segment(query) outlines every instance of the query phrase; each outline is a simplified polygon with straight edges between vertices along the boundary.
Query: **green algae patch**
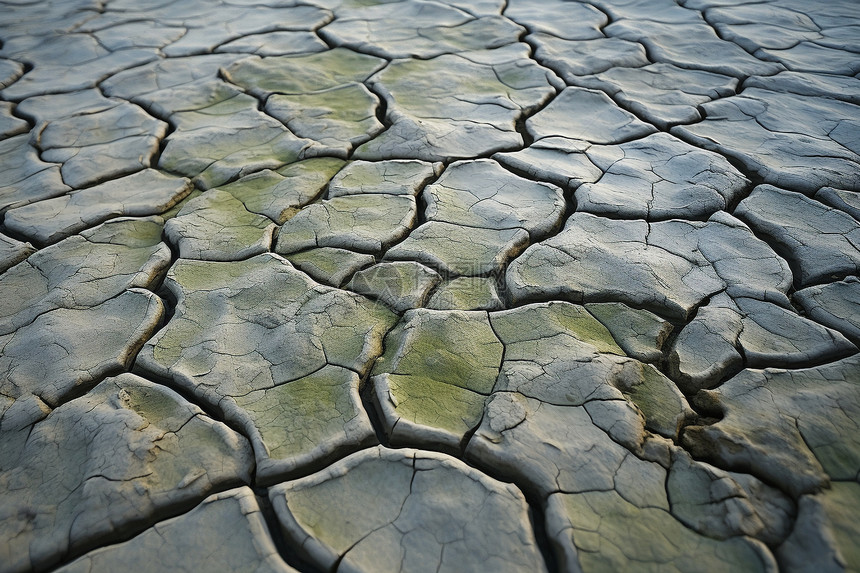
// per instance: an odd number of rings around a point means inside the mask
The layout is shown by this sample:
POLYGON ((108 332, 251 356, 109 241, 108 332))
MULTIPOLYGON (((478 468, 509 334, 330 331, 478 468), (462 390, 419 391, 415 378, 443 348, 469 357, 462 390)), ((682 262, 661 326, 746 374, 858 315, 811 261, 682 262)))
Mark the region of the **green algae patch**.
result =
POLYGON ((492 391, 502 361, 503 345, 496 336, 485 312, 441 311, 418 309, 406 313, 402 327, 397 328, 387 336, 384 360, 377 362, 374 374, 388 373, 425 379, 455 386, 486 395, 492 391))
POLYGON ((309 275, 316 280, 334 286, 339 286, 357 271, 362 268, 372 264, 375 260, 373 256, 333 247, 319 247, 288 255, 286 258, 296 267, 309 275))
POLYGON ((496 310, 504 307, 496 289, 496 280, 491 277, 458 277, 441 285, 433 294, 428 303, 428 307, 439 310, 496 310))
POLYGON ((90 243, 98 243, 120 245, 132 248, 139 248, 157 245, 161 240, 164 221, 162 217, 155 216, 144 218, 120 218, 109 221, 99 226, 81 233, 90 243))
POLYGON ((673 324, 646 310, 632 308, 622 303, 591 303, 585 305, 586 309, 606 327, 627 355, 642 360, 652 362, 658 361, 663 358, 662 349, 664 344, 673 329, 673 324))
POLYGON ((272 116, 280 120, 296 135, 313 139, 333 148, 342 150, 346 155, 352 146, 364 143, 383 130, 384 126, 377 120, 376 113, 379 99, 361 83, 351 83, 313 94, 271 95, 267 101, 266 110, 272 116))
POLYGON ((654 432, 670 438, 676 436, 684 420, 693 415, 687 403, 673 382, 651 365, 631 362, 635 367, 630 369, 636 371, 634 375, 621 375, 616 380, 616 384, 629 400, 633 402, 642 412, 645 417, 646 428, 654 432))
POLYGON ((302 56, 289 56, 245 59, 227 68, 225 74, 229 81, 257 93, 306 94, 321 91, 352 82, 362 82, 386 64, 384 59, 360 54, 344 48, 336 48, 328 51, 302 56))
POLYGON ((394 443, 431 444, 449 451, 458 451, 466 434, 480 423, 485 399, 493 389, 501 365, 504 348, 491 328, 486 312, 444 311, 416 309, 406 312, 398 325, 385 338, 385 355, 376 362, 371 380, 374 400, 386 432, 394 443))
POLYGON ((624 352, 615 341, 608 329, 581 306, 563 302, 550 302, 492 314, 491 319, 493 327, 506 344, 541 338, 547 338, 560 334, 566 334, 591 345, 599 352, 625 356, 624 352))
POLYGON ((276 170, 268 169, 242 177, 236 181, 217 188, 229 193, 244 204, 248 211, 267 216, 278 224, 284 223, 304 206, 316 199, 323 191, 328 181, 346 164, 342 159, 324 157, 304 160, 289 164, 276 170))
POLYGON ((374 441, 374 433, 369 420, 361 405, 358 391, 360 380, 356 373, 345 368, 327 366, 303 378, 270 388, 252 392, 234 399, 236 404, 251 422, 251 434, 258 456, 258 474, 265 480, 291 474, 310 463, 322 462, 340 449, 361 447, 374 441))
POLYGON ((486 396, 464 388, 427 378, 413 376, 387 375, 389 397, 402 421, 408 421, 418 425, 435 428, 461 436, 476 426, 480 421, 486 396))
POLYGON ((575 546, 583 570, 597 572, 635 569, 639 571, 698 570, 766 571, 776 564, 764 545, 744 537, 717 540, 699 534, 685 526, 667 511, 653 507, 639 507, 621 497, 616 491, 592 491, 574 494, 556 493, 549 499, 549 529, 563 531, 563 543, 575 546))

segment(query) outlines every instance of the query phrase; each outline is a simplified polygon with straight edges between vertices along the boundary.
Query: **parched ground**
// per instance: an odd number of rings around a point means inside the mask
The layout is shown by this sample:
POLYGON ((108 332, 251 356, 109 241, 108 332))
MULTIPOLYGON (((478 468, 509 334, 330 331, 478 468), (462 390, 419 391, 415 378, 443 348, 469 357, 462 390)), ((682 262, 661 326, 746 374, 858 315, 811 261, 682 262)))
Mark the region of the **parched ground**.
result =
POLYGON ((0 572, 233 571, 531 571, 859 571, 860 560, 860 8, 855 0, 0 0, 0 572))

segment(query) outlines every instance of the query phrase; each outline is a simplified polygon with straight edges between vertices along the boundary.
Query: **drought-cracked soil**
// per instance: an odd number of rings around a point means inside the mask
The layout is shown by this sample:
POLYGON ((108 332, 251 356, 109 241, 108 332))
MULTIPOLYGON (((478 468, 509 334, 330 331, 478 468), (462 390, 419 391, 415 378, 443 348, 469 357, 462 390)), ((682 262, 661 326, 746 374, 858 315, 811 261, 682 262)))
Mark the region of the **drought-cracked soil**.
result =
POLYGON ((815 571, 860 571, 860 7, 848 0, 0 0, 0 571, 368 571, 815 571))

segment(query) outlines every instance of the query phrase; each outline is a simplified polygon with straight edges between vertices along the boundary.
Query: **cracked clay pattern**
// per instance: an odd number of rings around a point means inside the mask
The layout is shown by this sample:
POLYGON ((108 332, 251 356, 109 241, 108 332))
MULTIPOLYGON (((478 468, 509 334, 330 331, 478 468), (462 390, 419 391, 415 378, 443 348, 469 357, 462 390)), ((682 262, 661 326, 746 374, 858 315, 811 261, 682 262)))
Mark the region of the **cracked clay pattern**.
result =
POLYGON ((860 32, 860 9, 854 0, 0 0, 0 573, 152 571, 342 572, 860 572, 860 32))

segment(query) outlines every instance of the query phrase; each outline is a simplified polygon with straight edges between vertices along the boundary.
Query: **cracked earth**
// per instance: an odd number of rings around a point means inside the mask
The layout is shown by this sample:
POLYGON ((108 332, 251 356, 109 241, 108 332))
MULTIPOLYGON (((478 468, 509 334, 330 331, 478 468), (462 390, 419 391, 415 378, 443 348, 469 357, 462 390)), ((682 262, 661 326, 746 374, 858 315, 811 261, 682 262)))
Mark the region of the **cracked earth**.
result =
POLYGON ((855 0, 84 0, 0 0, 0 572, 195 571, 787 571, 859 571, 860 562, 860 12, 855 0))

